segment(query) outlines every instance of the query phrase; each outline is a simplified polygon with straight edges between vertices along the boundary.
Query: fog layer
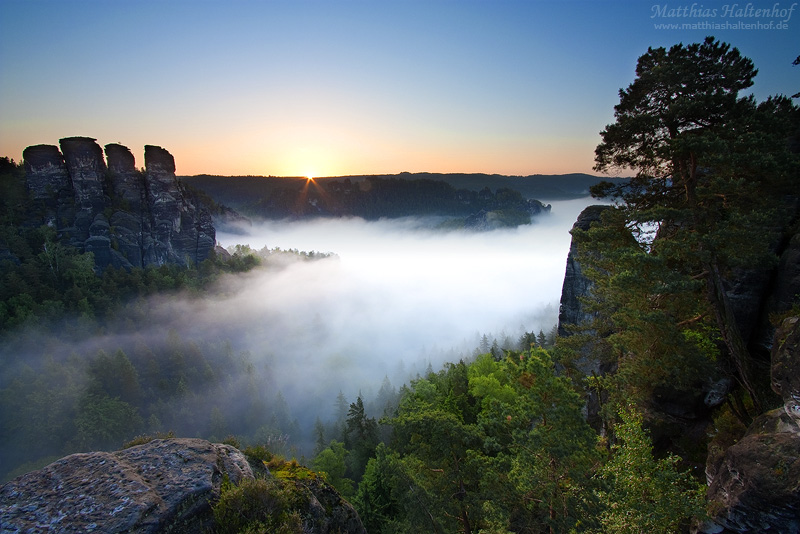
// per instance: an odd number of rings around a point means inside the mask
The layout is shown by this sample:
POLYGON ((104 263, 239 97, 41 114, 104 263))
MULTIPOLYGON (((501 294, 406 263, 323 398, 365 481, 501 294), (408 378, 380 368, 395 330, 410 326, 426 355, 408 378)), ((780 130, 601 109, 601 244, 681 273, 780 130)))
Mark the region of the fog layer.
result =
MULTIPOLYGON (((473 355, 485 333, 502 346, 515 344, 524 332, 549 332, 555 325, 573 221, 591 199, 554 203, 550 214, 537 217, 534 223, 514 229, 477 232, 431 230, 428 220, 409 219, 366 222, 360 219, 270 222, 250 227, 247 234, 218 234, 219 244, 329 252, 335 256, 308 260, 299 255, 270 255, 263 266, 244 274, 221 276, 217 286, 200 296, 172 293, 133 302, 99 327, 81 318, 65 321, 64 327, 19 331, 0 346, 0 394, 6 417, 0 420, 7 432, 0 441, 0 475, 28 461, 101 447, 115 448, 137 433, 174 430, 178 434, 220 439, 231 433, 259 441, 285 435, 305 454, 312 450, 315 419, 331 424, 342 412, 336 398, 341 391, 349 404, 361 392, 366 402, 379 396, 388 376, 393 390, 428 368, 473 355)), ((376 403, 373 414, 384 406, 376 403)))
POLYGON ((588 199, 554 203, 551 214, 536 218, 534 224, 491 232, 435 231, 412 219, 366 222, 360 219, 324 219, 300 222, 267 222, 250 229, 248 235, 219 234, 218 241, 224 246, 247 243, 254 249, 265 247, 336 253, 336 258, 293 264, 278 272, 262 272, 230 282, 227 300, 215 304, 215 316, 240 328, 252 342, 279 355, 282 369, 315 373, 326 389, 336 382, 347 392, 379 380, 386 374, 396 381, 398 367, 430 362, 437 367, 444 351, 454 347, 472 349, 479 334, 504 332, 515 337, 526 331, 548 331, 555 325, 570 239, 569 230, 588 199))

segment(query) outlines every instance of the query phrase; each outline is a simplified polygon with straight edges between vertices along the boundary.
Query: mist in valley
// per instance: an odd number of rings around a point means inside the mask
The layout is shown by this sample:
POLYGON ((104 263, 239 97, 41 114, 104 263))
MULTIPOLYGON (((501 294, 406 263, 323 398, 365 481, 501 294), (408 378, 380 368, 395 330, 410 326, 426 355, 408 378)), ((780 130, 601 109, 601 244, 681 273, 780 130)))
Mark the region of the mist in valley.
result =
POLYGON ((237 246, 332 253, 329 257, 308 260, 296 255, 271 254, 263 266, 246 273, 222 276, 213 289, 202 296, 181 293, 148 298, 120 312, 102 331, 81 336, 81 318, 67 323, 60 331, 15 333, 1 350, 9 364, 0 382, 10 412, 18 376, 29 376, 35 386, 19 385, 19 391, 42 388, 36 400, 20 399, 20 407, 49 402, 53 407, 51 420, 42 420, 40 415, 8 414, 23 421, 16 436, 5 438, 3 472, 31 458, 31 450, 19 450, 21 443, 39 442, 42 455, 56 455, 97 447, 97 441, 76 439, 66 444, 57 439, 59 433, 94 436, 80 424, 83 410, 95 415, 85 403, 97 403, 99 387, 87 390, 90 380, 107 382, 103 400, 111 411, 115 399, 140 407, 127 426, 105 436, 108 448, 119 447, 118 436, 173 430, 176 434, 221 439, 229 434, 245 436, 245 442, 276 440, 302 455, 313 454, 315 421, 322 421, 330 434, 342 412, 340 392, 349 404, 361 395, 374 417, 380 417, 388 386, 393 393, 410 380, 445 363, 474 355, 484 337, 501 346, 517 343, 523 332, 550 332, 556 324, 571 227, 581 210, 593 199, 553 202, 551 213, 535 217, 532 225, 482 232, 436 230, 429 219, 396 219, 368 222, 358 218, 258 222, 237 233, 217 233, 217 243, 232 250, 237 246), (129 370, 128 360, 136 370, 126 385, 120 376, 129 370), (67 425, 59 431, 47 428, 53 425, 67 425))
POLYGON ((192 312, 198 336, 218 328, 233 331, 253 354, 269 355, 290 406, 318 412, 342 391, 350 401, 361 392, 366 397, 376 392, 385 376, 397 387, 430 367, 437 370, 444 362, 472 355, 484 334, 502 346, 505 339, 515 343, 524 332, 549 332, 555 326, 570 239, 569 230, 582 209, 592 201, 588 198, 554 203, 551 213, 535 218, 533 224, 490 232, 438 231, 421 219, 390 219, 368 222, 357 218, 302 221, 263 222, 246 229, 246 234, 221 233, 216 237, 221 245, 247 244, 254 249, 292 249, 334 253, 330 258, 287 265, 276 271, 258 271, 226 281, 225 298, 214 301, 213 309, 192 312))
POLYGON ((285 364, 325 363, 326 354, 336 358, 338 367, 352 365, 345 375, 353 379, 342 382, 344 392, 355 392, 360 374, 371 381, 390 373, 400 364, 442 364, 434 356, 439 352, 465 347, 472 351, 474 341, 484 333, 516 336, 526 331, 547 331, 555 326, 572 224, 590 199, 554 203, 551 213, 535 218, 534 224, 489 232, 437 231, 418 219, 393 219, 368 222, 358 219, 323 219, 295 222, 266 222, 254 225, 244 234, 218 233, 217 240, 224 247, 247 243, 252 249, 275 248, 334 253, 330 258, 286 266, 277 272, 263 271, 231 279, 226 287, 226 299, 215 302, 215 308, 255 339, 262 340, 281 354, 297 356, 285 364))

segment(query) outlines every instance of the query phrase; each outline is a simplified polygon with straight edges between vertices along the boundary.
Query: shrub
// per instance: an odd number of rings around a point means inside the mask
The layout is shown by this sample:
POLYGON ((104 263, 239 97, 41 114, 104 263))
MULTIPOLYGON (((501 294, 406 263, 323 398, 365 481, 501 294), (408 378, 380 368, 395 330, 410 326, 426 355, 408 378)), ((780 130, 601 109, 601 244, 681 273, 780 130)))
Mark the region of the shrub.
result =
POLYGON ((283 485, 278 481, 259 478, 243 480, 239 486, 223 484, 220 500, 213 508, 217 534, 240 534, 262 532, 281 534, 302 534, 302 524, 299 514, 290 510, 289 498, 283 485))

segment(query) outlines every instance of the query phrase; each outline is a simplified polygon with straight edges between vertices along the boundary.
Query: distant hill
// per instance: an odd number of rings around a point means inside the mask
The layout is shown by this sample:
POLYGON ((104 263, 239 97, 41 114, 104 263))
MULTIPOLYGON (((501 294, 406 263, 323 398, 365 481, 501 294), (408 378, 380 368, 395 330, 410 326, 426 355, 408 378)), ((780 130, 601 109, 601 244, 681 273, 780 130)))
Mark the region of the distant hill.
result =
POLYGON ((620 178, 614 178, 595 176, 583 173, 577 173, 558 175, 544 175, 512 176, 493 174, 474 174, 450 173, 446 174, 432 173, 402 173, 395 176, 402 178, 424 178, 444 181, 459 189, 466 189, 479 190, 485 187, 494 190, 501 188, 509 188, 520 192, 524 197, 543 201, 566 200, 588 196, 590 187, 602 181, 616 181, 620 178))
POLYGON ((182 178, 182 182, 210 198, 218 205, 227 206, 246 216, 272 219, 338 216, 358 216, 369 220, 410 216, 435 216, 449 219, 448 226, 486 229, 530 223, 532 217, 549 210, 549 206, 514 189, 503 185, 503 181, 491 178, 463 180, 471 175, 402 174, 334 177, 310 179, 295 177, 227 177, 202 175, 182 178))
POLYGON ((390 175, 358 175, 315 178, 312 183, 306 177, 224 176, 201 175, 180 177, 182 181, 195 189, 203 191, 217 202, 250 216, 277 217, 318 215, 358 215, 368 218, 426 214, 463 215, 485 209, 497 209, 498 205, 487 201, 499 192, 517 191, 525 200, 549 201, 573 199, 587 196, 591 186, 605 180, 620 180, 583 174, 511 176, 493 174, 435 173, 404 173, 390 175))

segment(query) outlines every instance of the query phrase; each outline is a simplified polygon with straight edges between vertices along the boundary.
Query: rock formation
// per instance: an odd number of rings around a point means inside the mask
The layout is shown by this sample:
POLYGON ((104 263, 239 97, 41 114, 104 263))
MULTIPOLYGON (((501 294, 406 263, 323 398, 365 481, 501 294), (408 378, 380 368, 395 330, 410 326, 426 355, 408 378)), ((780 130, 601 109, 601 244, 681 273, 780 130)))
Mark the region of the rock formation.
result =
MULTIPOLYGON (((579 258, 577 244, 573 237, 568 254, 559 310, 558 333, 561 337, 570 335, 568 328, 571 325, 583 325, 592 319, 584 311, 581 299, 589 295, 591 287, 591 281, 583 274, 579 258)), ((592 224, 599 221, 602 213, 609 206, 593 205, 584 209, 579 215, 573 226, 573 230, 588 231, 592 224)))
POLYGON ((138 267, 156 263, 152 255, 145 260, 146 251, 153 249, 153 242, 149 210, 145 193, 144 176, 136 169, 134 156, 127 147, 117 144, 107 144, 105 149, 108 165, 111 196, 124 208, 113 213, 109 222, 115 230, 117 249, 120 253, 132 265, 138 267))
POLYGON ((186 260, 193 262, 202 261, 215 246, 215 236, 211 216, 207 210, 197 210, 188 195, 183 194, 175 175, 175 166, 174 159, 170 153, 161 147, 146 145, 145 149, 146 181, 147 199, 151 214, 154 240, 153 252, 156 263, 174 262, 183 263, 181 256, 191 252, 186 260), (195 217, 186 216, 192 213, 195 217))
POLYGON ((72 204, 73 195, 71 181, 63 157, 56 146, 48 145, 37 145, 28 147, 23 151, 24 166, 26 174, 26 186, 33 200, 41 205, 43 222, 54 227, 58 222, 67 219, 71 221, 74 217, 74 210, 72 204))
POLYGON ((321 482, 319 477, 311 480, 295 481, 296 489, 304 498, 299 510, 303 518, 304 528, 303 532, 311 532, 317 534, 367 534, 362 522, 355 509, 343 499, 333 487, 326 483, 321 482))
MULTIPOLYGON (((564 337, 571 335, 570 326, 588 325, 593 318, 584 309, 581 299, 590 295, 592 283, 583 273, 580 261, 578 247, 576 241, 573 237, 568 254, 564 280, 562 288, 558 321, 558 335, 564 337)), ((585 376, 590 376, 594 374, 603 375, 612 370, 595 353, 590 345, 586 345, 576 359, 572 363, 578 372, 585 376)), ((602 419, 600 415, 601 401, 596 390, 587 390, 585 394, 586 404, 585 410, 588 421, 592 427, 599 430, 602 426, 602 419)), ((588 231, 592 224, 599 221, 603 212, 609 206, 599 205, 592 205, 585 208, 579 215, 573 226, 573 230, 588 231)))
POLYGON ((800 317, 792 317, 785 320, 776 333, 772 351, 772 389, 784 399, 782 406, 761 416, 754 421, 743 438, 718 456, 711 455, 706 470, 709 483, 708 499, 716 513, 699 531, 707 534, 765 532, 787 533, 800 531, 800 440, 800 317))
POLYGON ((210 443, 199 439, 159 440, 113 453, 101 452, 72 454, 41 469, 19 477, 0 488, 0 521, 3 534, 46 531, 51 532, 155 533, 167 531, 196 532, 211 524, 210 500, 219 497, 223 475, 236 484, 246 477, 253 477, 253 473, 243 454, 231 446, 210 443))
POLYGON ((117 267, 141 267, 171 263, 186 265, 199 262, 207 258, 215 246, 215 232, 211 216, 205 208, 197 204, 176 179, 174 158, 162 147, 145 146, 145 173, 136 170, 134 157, 128 148, 118 144, 110 144, 105 147, 107 162, 103 159, 103 152, 94 139, 85 136, 60 139, 61 152, 56 146, 40 145, 29 147, 23 152, 27 187, 34 200, 42 204, 42 223, 55 227, 60 238, 82 251, 93 253, 98 270, 110 265, 117 267))
MULTIPOLYGON (((212 504, 219 498, 224 478, 237 486, 243 479, 255 477, 245 455, 230 445, 215 444, 199 439, 158 440, 113 453, 101 452, 72 454, 37 471, 26 474, 0 487, 0 530, 2 534, 36 532, 71 533, 86 532, 152 534, 164 532, 189 533, 210 531, 213 526, 212 504)), ((304 531, 325 534, 341 533, 366 534, 355 510, 328 485, 314 480, 298 490, 298 506, 303 516, 304 531)))

